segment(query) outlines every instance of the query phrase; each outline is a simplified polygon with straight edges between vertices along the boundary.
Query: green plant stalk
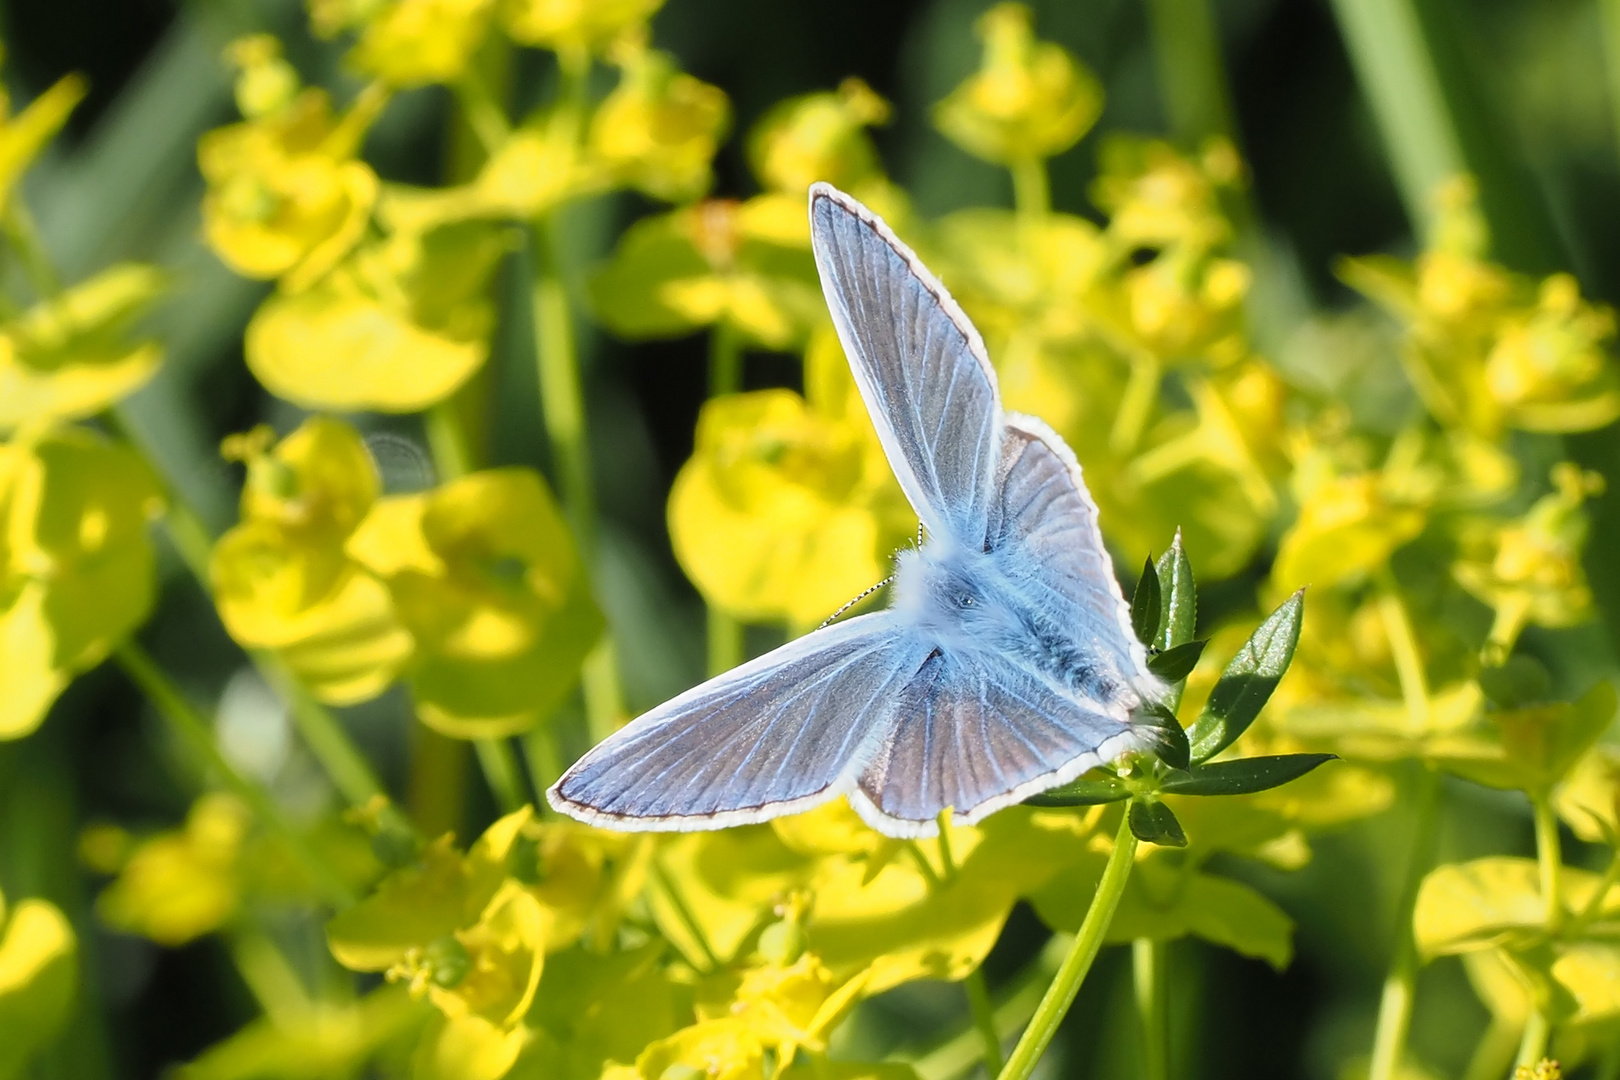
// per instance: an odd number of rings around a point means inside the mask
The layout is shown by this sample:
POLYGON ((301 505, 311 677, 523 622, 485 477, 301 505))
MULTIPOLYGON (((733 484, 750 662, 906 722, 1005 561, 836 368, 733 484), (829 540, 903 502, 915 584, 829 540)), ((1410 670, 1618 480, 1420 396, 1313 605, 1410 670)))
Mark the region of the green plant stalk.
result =
POLYGON ((1229 89, 1215 20, 1208 0, 1149 0, 1147 5, 1161 100, 1176 139, 1188 149, 1195 149, 1205 139, 1216 135, 1235 136, 1229 89))
POLYGON ((509 814, 521 808, 529 802, 525 791, 522 769, 510 740, 503 738, 480 738, 474 745, 481 768, 502 813, 509 814))
POLYGON ((1620 136, 1620 0, 1600 0, 1597 5, 1600 18, 1601 35, 1608 86, 1609 100, 1616 133, 1620 136))
POLYGON ((1397 677, 1407 709, 1409 722, 1414 733, 1429 727, 1430 700, 1424 667, 1414 631, 1399 593, 1399 587, 1392 573, 1385 567, 1377 575, 1379 590, 1377 608, 1396 669, 1397 677))
POLYGON ((174 733, 215 772, 228 789, 250 807, 261 822, 284 843, 327 900, 341 909, 357 899, 345 880, 321 858, 292 824, 268 792, 236 770, 218 749, 209 725, 139 643, 129 640, 117 646, 113 653, 118 663, 164 718, 174 733))
POLYGON ((1129 815, 1123 812, 1114 845, 1095 894, 1074 942, 1007 1062, 998 1075, 998 1080, 1028 1080, 1072 1003, 1102 944, 1107 928, 1120 901, 1133 864, 1137 841, 1129 826, 1129 815))
POLYGON ((1110 447, 1117 455, 1126 456, 1134 454, 1158 401, 1162 378, 1162 370, 1159 358, 1145 350, 1132 350, 1128 357, 1130 365, 1129 378, 1110 433, 1110 447))
MULTIPOLYGON (((586 566, 597 551, 596 505, 588 445, 582 380, 567 291, 553 247, 549 220, 542 218, 534 227, 533 317, 542 411, 564 506, 586 566)), ((593 741, 600 741, 614 730, 624 714, 612 628, 585 661, 582 676, 588 730, 593 741)))
POLYGON ((1420 965, 1412 924, 1419 889, 1434 860, 1438 839, 1441 779, 1437 771, 1424 767, 1418 783, 1413 830, 1413 842, 1396 910, 1394 951, 1382 990, 1367 1080, 1394 1080, 1398 1076, 1410 1027, 1417 977, 1420 965))
POLYGON ((544 798, 544 792, 563 774, 564 766, 554 738, 550 729, 548 719, 524 734, 520 739, 523 753, 536 794, 536 806, 542 816, 552 813, 550 805, 544 798))
POLYGON ((1132 942, 1133 980, 1137 1010, 1142 1027, 1143 1045, 1143 1080, 1168 1080, 1169 1029, 1167 1001, 1167 944, 1148 938, 1138 938, 1132 942))
MULTIPOLYGON (((1039 954, 1005 984, 999 1001, 993 1004, 993 1029, 999 1038, 1011 1037, 1027 1024, 1072 943, 1072 935, 1058 932, 1050 938, 1039 954)), ((984 1041, 976 1024, 971 1023, 916 1055, 900 1055, 900 1060, 912 1062, 921 1080, 953 1080, 967 1072, 983 1058, 984 1041)))
POLYGON ((684 929, 689 933, 703 956, 709 972, 718 971, 723 965, 713 949, 701 924, 697 921, 674 879, 669 874, 656 854, 650 862, 652 876, 663 893, 684 929))
POLYGON ((1462 1080, 1500 1080, 1509 1070, 1520 1040, 1520 1034, 1515 1025, 1493 1016, 1484 1034, 1476 1046, 1462 1080))
POLYGON ((1015 207, 1019 215, 1027 220, 1037 220, 1046 216, 1050 210, 1049 180, 1045 161, 1040 158, 1028 158, 1016 162, 1009 166, 1012 177, 1015 207))
POLYGON ((963 982, 975 1028, 982 1043, 982 1061, 986 1076, 997 1076, 1003 1066, 1001 1041, 997 1029, 995 1011, 981 965, 967 975, 963 982))
POLYGON ((1530 1013, 1525 1025, 1514 1063, 1515 1073, 1519 1068, 1532 1069, 1545 1057, 1551 1032, 1549 1023, 1540 1008, 1534 1008, 1530 1013))
POLYGON ((1413 226, 1424 237, 1432 236, 1435 220, 1430 195, 1438 184, 1468 170, 1452 112, 1445 98, 1440 76, 1430 55, 1415 0, 1332 0, 1332 6, 1358 81, 1366 97, 1391 163, 1398 188, 1413 226))
MULTIPOLYGON (((743 361, 742 340, 735 327, 723 320, 714 325, 709 331, 708 396, 710 400, 739 392, 742 387, 743 361)), ((745 658, 744 626, 738 619, 711 603, 706 607, 707 647, 707 674, 712 677, 723 673, 739 665, 745 658)))
POLYGON ((1561 845, 1558 820, 1549 798, 1544 792, 1531 795, 1536 842, 1540 886, 1543 899, 1545 925, 1549 936, 1557 936, 1563 930, 1565 915, 1561 885, 1561 845))

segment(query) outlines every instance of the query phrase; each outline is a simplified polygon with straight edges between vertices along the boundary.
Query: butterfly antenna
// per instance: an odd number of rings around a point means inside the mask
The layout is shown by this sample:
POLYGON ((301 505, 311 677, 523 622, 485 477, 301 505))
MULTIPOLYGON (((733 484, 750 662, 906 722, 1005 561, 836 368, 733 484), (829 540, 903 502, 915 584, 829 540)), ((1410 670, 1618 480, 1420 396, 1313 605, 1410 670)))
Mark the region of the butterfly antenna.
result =
POLYGON ((917 531, 917 546, 919 550, 922 547, 924 542, 924 526, 923 521, 919 520, 917 531))
POLYGON ((889 584, 895 579, 893 575, 869 587, 842 606, 824 621, 817 629, 824 628, 839 619, 842 615, 874 593, 889 584))

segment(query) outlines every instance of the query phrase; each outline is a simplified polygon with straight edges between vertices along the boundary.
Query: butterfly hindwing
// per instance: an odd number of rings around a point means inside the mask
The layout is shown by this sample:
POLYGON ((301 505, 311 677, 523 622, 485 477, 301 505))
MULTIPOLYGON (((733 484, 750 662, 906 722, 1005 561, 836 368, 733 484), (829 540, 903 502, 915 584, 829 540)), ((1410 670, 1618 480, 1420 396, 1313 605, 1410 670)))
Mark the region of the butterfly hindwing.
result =
POLYGON ((981 536, 991 498, 1002 423, 995 379, 980 336, 937 280, 879 219, 850 197, 825 184, 815 184, 810 191, 813 250, 832 317, 862 395, 901 487, 930 531, 970 541, 981 536))
POLYGON ((871 825, 890 835, 926 836, 935 832, 935 819, 945 807, 952 806, 957 823, 971 824, 1001 808, 1074 777, 1141 741, 1129 723, 1084 707, 1037 676, 1006 664, 991 668, 970 656, 933 654, 901 696, 886 739, 862 771, 850 798, 871 825))
POLYGON ((812 633, 699 686, 646 713, 597 746, 571 768, 547 793, 553 807, 592 823, 639 830, 693 830, 748 823, 811 806, 839 794, 885 733, 901 689, 913 678, 928 649, 884 612, 853 618, 812 633))
MULTIPOLYGON (((1110 676, 1127 684, 1152 684, 1146 668, 1146 650, 1131 627, 1130 609, 1120 589, 1099 528, 1097 507, 1083 482, 1081 468, 1068 446, 1042 420, 1018 414, 1007 414, 985 545, 1021 587, 1031 593, 1031 603, 1051 612, 1053 625, 1062 629, 1074 650, 1086 652, 1099 668, 1098 679, 1110 676)), ((1107 686, 1076 688, 1104 707, 1111 705, 1107 686)))

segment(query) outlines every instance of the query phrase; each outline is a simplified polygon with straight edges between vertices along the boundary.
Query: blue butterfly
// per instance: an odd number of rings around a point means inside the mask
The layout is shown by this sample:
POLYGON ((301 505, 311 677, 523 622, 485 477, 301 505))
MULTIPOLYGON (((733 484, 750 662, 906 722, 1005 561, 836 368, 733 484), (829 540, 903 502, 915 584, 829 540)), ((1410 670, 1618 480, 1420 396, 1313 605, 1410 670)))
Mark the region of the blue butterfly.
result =
POLYGON ((943 809, 967 825, 1133 750, 1150 750, 1157 740, 1154 724, 1134 717, 1165 694, 1135 634, 1098 527, 1098 514, 1071 449, 1041 420, 1004 412, 982 339, 944 287, 878 217, 853 198, 822 182, 809 190, 814 256, 837 331, 891 467, 928 533, 925 544, 899 554, 890 609, 833 623, 704 683, 641 716, 588 752, 547 793, 552 807, 591 824, 626 830, 699 830, 751 823, 802 811, 844 794, 871 827, 896 838, 933 835, 943 809))

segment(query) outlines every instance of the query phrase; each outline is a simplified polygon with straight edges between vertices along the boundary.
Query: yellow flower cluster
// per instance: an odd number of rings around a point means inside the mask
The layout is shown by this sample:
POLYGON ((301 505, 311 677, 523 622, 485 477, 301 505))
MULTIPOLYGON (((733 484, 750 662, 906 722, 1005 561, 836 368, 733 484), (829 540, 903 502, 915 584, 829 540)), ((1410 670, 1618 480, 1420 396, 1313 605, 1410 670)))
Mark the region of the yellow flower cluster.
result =
MULTIPOLYGON (((1586 505, 1603 487, 1551 438, 1620 419, 1613 316, 1562 273, 1532 281, 1494 263, 1469 179, 1446 185, 1432 241, 1412 259, 1350 258, 1340 274, 1383 313, 1362 344, 1391 360, 1374 407, 1308 356, 1263 355, 1249 329, 1252 236, 1243 163, 1228 139, 1192 147, 1114 133, 1099 141, 1091 217, 1054 209, 1046 162, 1082 143, 1103 111, 1103 85, 1015 4, 995 4, 978 20, 981 65, 934 107, 932 122, 956 147, 1009 172, 1014 207, 968 207, 925 221, 886 170, 870 133, 892 107, 860 79, 778 103, 742 138, 757 194, 711 198, 713 158, 732 125, 729 100, 651 44, 656 0, 310 0, 315 33, 342 40, 359 90, 345 101, 304 82, 275 37, 255 34, 228 48, 241 118, 198 142, 203 240, 229 269, 268 284, 244 334, 246 367, 297 418, 227 437, 221 452, 243 475, 237 523, 208 538, 123 428, 117 405, 157 373, 163 353, 137 326, 168 284, 154 267, 122 263, 63 288, 17 214, 5 223, 29 273, 29 294, 0 308, 0 740, 30 734, 73 678, 113 654, 165 715, 210 782, 180 826, 137 838, 112 825, 82 835, 81 859, 110 880, 95 908, 105 923, 169 947, 219 933, 267 1014, 191 1063, 189 1077, 358 1074, 373 1060, 426 1080, 915 1080, 910 1064, 840 1060, 832 1034, 866 999, 920 979, 963 981, 982 995, 981 966, 1020 901, 1068 942, 1117 853, 1131 870, 1104 939, 1156 945, 1191 936, 1283 968, 1292 957, 1292 920, 1260 891, 1213 870, 1218 854, 1295 870, 1311 857, 1311 832, 1378 812, 1395 797, 1389 763, 1403 759, 1529 798, 1544 861, 1495 856, 1436 868, 1418 891, 1411 938, 1419 957, 1457 956, 1500 1025, 1544 1020, 1566 1062, 1589 1056, 1620 1020, 1620 911, 1613 880, 1561 865, 1559 818, 1589 843, 1620 843, 1620 754, 1598 742, 1617 708, 1607 683, 1563 702, 1520 636, 1589 620, 1586 505), (708 335, 711 389, 666 507, 671 550, 709 608, 713 666, 740 621, 802 632, 881 581, 916 530, 829 323, 810 251, 804 189, 821 179, 854 193, 914 242, 983 332, 1008 408, 1040 415, 1076 449, 1113 549, 1134 559, 1180 541, 1203 579, 1264 604, 1312 586, 1297 664, 1253 736, 1270 751, 1333 751, 1350 760, 1289 786, 1216 799, 1148 786, 1143 758, 1109 774, 1122 802, 1077 808, 1016 807, 924 846, 875 834, 842 801, 767 824, 710 833, 631 837, 565 822, 527 804, 571 755, 624 720, 615 638, 596 593, 604 543, 595 523, 578 315, 629 341, 708 335), (176 549, 205 582, 226 631, 264 672, 350 814, 246 774, 130 639, 156 603, 158 556, 147 527, 165 514, 176 549), (449 181, 431 189, 386 181, 364 158, 365 137, 399 92, 432 84, 454 105, 449 181), (551 473, 502 463, 481 429, 508 330, 533 332, 551 473), (373 702, 399 685, 418 721, 410 806, 395 807, 327 708, 373 702), (363 998, 308 990, 278 952, 267 911, 324 914, 332 961, 383 981, 363 998), (501 816, 463 851, 435 815, 420 790, 465 764, 445 738, 472 742, 501 816), (597 266, 576 274, 558 228, 574 204, 625 191, 668 204, 628 226, 597 266), (373 455, 379 413, 432 446, 433 476, 391 488, 373 455), (743 370, 755 350, 802 357, 802 388, 746 391, 743 370), (511 73, 528 48, 549 51, 544 100, 513 116, 511 73), (1169 816, 1180 840, 1127 848, 1137 809, 1169 816)), ((0 1078, 16 1074, 67 1013, 77 968, 73 930, 49 903, 0 904, 0 1078)), ((1277 679, 1293 654, 1240 616, 1214 631, 1185 688, 1184 713, 1277 679)), ((84 91, 67 79, 16 115, 0 100, 0 205, 84 91)), ((1369 310, 1276 347, 1339 353, 1369 310)), ((1157 662, 1194 643, 1190 608, 1183 638, 1158 637, 1157 662)))

